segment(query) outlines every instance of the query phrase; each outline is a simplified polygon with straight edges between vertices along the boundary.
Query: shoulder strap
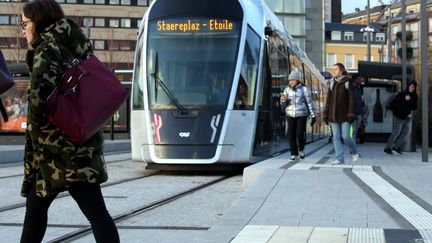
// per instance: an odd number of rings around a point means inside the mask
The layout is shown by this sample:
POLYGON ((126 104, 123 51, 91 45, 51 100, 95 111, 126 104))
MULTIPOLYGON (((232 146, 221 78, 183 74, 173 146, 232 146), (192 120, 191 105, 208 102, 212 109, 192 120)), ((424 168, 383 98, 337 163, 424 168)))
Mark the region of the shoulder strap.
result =
MULTIPOLYGON (((332 90, 333 87, 335 82, 336 81, 332 80, 329 85, 330 90, 332 90)), ((346 89, 348 90, 349 88, 349 82, 351 81, 346 81, 345 84, 344 83, 346 89)))

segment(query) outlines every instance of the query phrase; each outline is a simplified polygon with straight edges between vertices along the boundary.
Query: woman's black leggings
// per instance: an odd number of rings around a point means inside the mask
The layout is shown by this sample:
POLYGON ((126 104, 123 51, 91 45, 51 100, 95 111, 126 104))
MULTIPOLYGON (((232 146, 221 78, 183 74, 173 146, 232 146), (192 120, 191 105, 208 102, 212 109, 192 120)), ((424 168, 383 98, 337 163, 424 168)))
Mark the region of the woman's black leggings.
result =
MULTIPOLYGON (((79 207, 90 223, 97 243, 114 242, 112 243, 120 242, 118 232, 113 220, 107 210, 105 204, 101 191, 100 185, 95 183, 89 183, 84 182, 73 184, 68 190, 73 199, 76 201, 79 207)), ((26 211, 21 239, 21 243, 40 243, 44 236, 47 226, 48 217, 47 216, 49 207, 58 194, 47 197, 40 197, 36 195, 36 187, 34 186, 27 197, 26 204, 26 211)))
POLYGON ((292 155, 299 155, 299 150, 303 151, 305 147, 305 135, 307 118, 306 116, 304 117, 298 117, 294 118, 292 117, 288 117, 288 136, 290 144, 291 154, 292 155))

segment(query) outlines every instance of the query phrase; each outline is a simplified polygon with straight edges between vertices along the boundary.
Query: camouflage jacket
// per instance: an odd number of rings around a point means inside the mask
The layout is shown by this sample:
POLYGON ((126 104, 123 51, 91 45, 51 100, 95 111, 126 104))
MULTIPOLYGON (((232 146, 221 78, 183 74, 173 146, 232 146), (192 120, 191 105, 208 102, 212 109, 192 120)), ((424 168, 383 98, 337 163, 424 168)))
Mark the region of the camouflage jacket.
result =
POLYGON ((31 74, 28 95, 29 104, 27 118, 26 140, 24 158, 24 178, 20 195, 26 197, 31 189, 32 185, 36 182, 36 192, 38 196, 44 197, 67 189, 72 183, 86 181, 92 183, 100 183, 108 180, 103 153, 103 132, 98 132, 82 145, 77 144, 47 120, 44 108, 44 103, 55 88, 57 82, 70 65, 67 60, 60 52, 59 44, 75 52, 80 58, 85 58, 92 53, 92 46, 81 30, 71 19, 61 19, 44 30, 29 46, 26 55, 26 61, 31 74))

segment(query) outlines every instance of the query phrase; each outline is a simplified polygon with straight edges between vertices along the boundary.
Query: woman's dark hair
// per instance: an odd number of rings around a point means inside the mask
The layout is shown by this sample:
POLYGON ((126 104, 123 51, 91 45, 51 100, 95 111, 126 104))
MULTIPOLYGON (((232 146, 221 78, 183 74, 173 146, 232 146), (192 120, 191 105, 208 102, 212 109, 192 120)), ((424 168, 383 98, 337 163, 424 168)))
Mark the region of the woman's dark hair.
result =
POLYGON ((346 70, 344 65, 341 63, 338 63, 334 64, 334 66, 338 66, 341 71, 342 71, 342 75, 348 76, 348 74, 346 70))
POLYGON ((35 26, 35 34, 38 36, 42 33, 44 29, 53 24, 57 21, 65 17, 64 13, 60 5, 54 0, 35 0, 27 3, 23 6, 23 14, 33 22, 35 26))

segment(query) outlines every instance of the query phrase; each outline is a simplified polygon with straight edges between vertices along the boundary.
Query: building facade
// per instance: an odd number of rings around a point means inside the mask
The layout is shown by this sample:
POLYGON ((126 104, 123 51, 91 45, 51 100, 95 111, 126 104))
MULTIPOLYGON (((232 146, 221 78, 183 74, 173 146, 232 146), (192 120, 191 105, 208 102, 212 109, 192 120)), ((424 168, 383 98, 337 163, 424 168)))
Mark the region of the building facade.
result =
MULTIPOLYGON (((100 60, 108 65, 110 69, 132 69, 137 29, 144 14, 152 0, 58 0, 64 10, 66 17, 73 19, 79 25, 92 41, 96 54, 100 60)), ((10 63, 20 63, 24 62, 24 57, 27 44, 21 32, 19 25, 21 18, 21 10, 24 3, 0 0, 0 47, 5 56, 10 63)))
MULTIPOLYGON (((367 61, 368 57, 367 48, 367 33, 361 30, 367 26, 365 25, 358 25, 335 23, 325 23, 325 36, 326 42, 325 46, 326 52, 326 69, 329 70, 336 63, 343 63, 349 72, 357 72, 358 68, 357 61, 367 61)), ((371 61, 379 62, 385 60, 385 52, 386 32, 379 30, 379 24, 373 24, 372 27, 377 30, 373 33, 370 33, 371 57, 371 61)))
POLYGON ((319 70, 323 70, 324 64, 324 17, 324 2, 320 0, 298 0, 294 1, 290 0, 265 0, 266 2, 279 18, 287 30, 298 42, 301 48, 305 51, 309 58, 319 70))

